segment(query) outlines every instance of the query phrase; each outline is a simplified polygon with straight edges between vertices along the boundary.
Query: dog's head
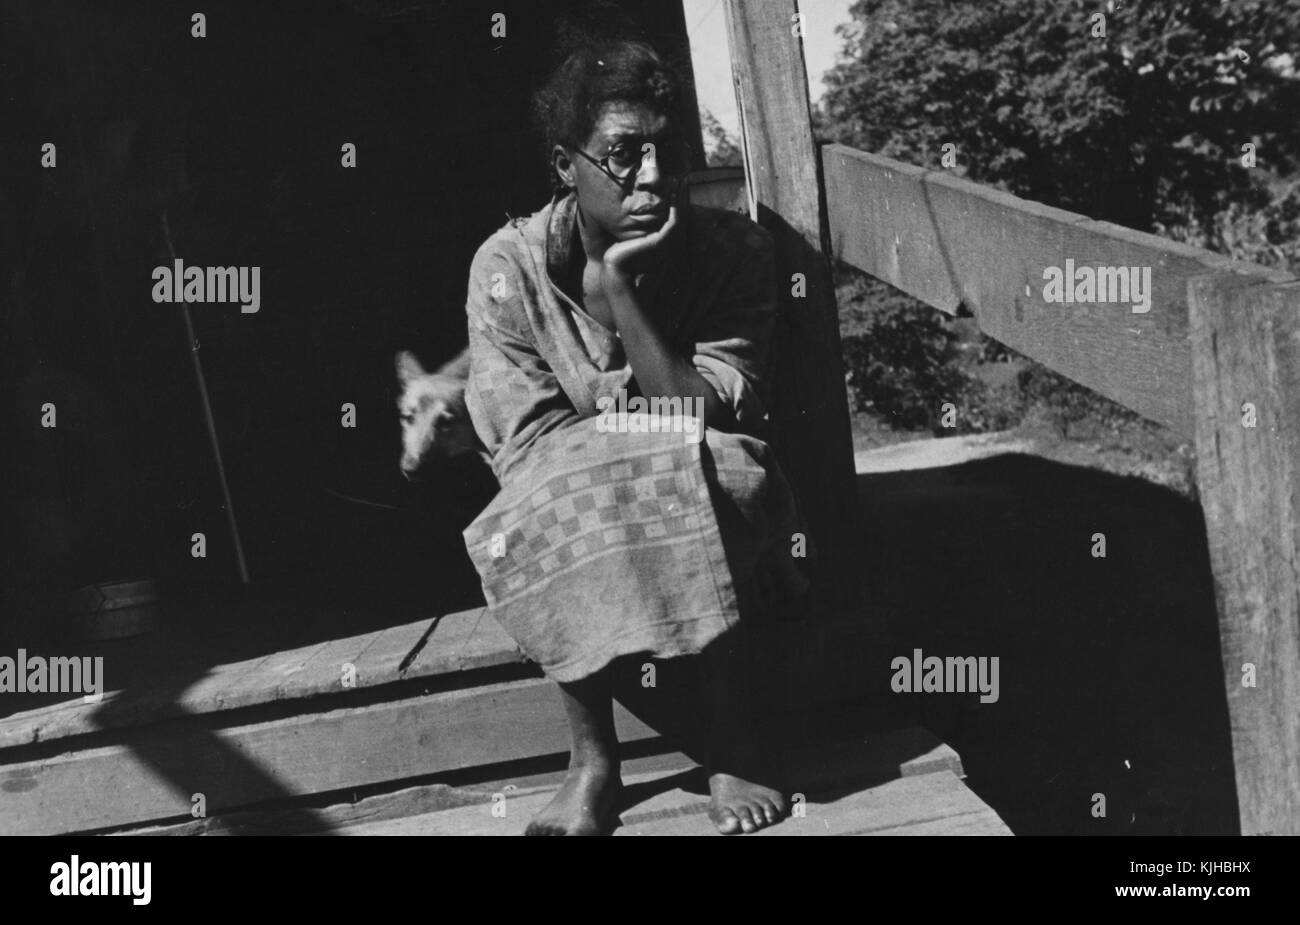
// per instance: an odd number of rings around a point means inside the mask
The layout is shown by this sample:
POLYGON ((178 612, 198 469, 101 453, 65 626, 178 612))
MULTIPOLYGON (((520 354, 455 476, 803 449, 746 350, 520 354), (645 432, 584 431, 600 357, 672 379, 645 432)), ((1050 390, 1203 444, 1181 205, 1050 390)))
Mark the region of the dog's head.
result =
POLYGON ((397 403, 401 419, 403 448, 400 464, 403 475, 414 480, 425 461, 434 458, 452 458, 476 452, 478 444, 476 435, 469 417, 464 399, 465 381, 461 376, 427 372, 410 351, 401 351, 396 358, 396 371, 401 392, 397 403))

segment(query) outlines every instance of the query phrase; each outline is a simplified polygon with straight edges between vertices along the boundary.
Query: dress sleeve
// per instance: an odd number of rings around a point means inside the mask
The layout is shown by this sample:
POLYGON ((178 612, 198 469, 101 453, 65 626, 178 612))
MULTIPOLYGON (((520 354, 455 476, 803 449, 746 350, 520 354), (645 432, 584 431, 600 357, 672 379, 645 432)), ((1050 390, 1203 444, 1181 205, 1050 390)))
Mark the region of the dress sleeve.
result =
POLYGON ((721 266, 731 266, 715 304, 710 307, 695 337, 693 362, 700 373, 731 408, 741 430, 749 430, 762 422, 767 413, 769 353, 777 306, 774 243, 770 233, 751 222, 745 222, 742 230, 734 227, 727 236, 721 266))
POLYGON ((470 361, 465 401, 476 432, 491 456, 493 470, 500 481, 520 458, 520 454, 542 435, 580 419, 552 371, 535 346, 523 301, 532 290, 502 243, 490 239, 479 250, 471 265, 466 304, 470 361))

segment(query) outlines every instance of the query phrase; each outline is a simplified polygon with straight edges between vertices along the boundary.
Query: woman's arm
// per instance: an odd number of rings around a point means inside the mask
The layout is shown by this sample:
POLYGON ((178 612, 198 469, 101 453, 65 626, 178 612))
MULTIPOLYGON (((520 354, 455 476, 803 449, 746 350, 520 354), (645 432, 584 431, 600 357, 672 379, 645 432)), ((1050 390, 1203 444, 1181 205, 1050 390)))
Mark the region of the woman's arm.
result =
POLYGON ((636 293, 632 275, 606 263, 602 277, 604 292, 610 303, 622 344, 642 395, 647 398, 684 399, 702 400, 704 425, 720 430, 731 430, 736 422, 729 405, 722 400, 714 388, 689 359, 674 353, 655 322, 644 309, 636 293))
POLYGON ((729 225, 726 233, 733 259, 716 268, 727 276, 722 285, 723 295, 708 307, 708 314, 697 333, 693 359, 674 353, 656 322, 639 301, 633 283, 636 273, 652 259, 674 228, 677 220, 675 208, 663 228, 654 234, 612 246, 605 255, 601 281, 610 303, 625 351, 643 396, 670 398, 698 397, 704 401, 704 424, 725 431, 743 429, 764 417, 767 355, 776 312, 773 242, 769 234, 746 221, 743 228, 729 225))
POLYGON ((548 364, 541 358, 529 332, 523 327, 522 287, 517 269, 499 246, 490 241, 478 250, 471 267, 467 303, 468 338, 468 373, 466 403, 474 428, 492 458, 492 468, 500 481, 526 447, 541 436, 580 419, 548 364))

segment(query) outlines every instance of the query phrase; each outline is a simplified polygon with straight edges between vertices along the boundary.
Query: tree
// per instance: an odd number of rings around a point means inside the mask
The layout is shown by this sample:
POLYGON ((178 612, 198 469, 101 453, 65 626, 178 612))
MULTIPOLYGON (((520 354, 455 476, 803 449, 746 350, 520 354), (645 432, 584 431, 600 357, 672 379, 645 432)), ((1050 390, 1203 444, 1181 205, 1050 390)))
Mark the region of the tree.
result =
POLYGON ((706 109, 701 109, 701 125, 708 165, 712 167, 733 166, 743 166, 743 154, 738 142, 731 136, 712 113, 706 109))
POLYGON ((816 123, 825 138, 923 166, 939 166, 943 144, 955 144, 960 170, 974 180, 1079 213, 1275 264, 1300 259, 1300 190, 1294 180, 1300 162, 1300 81, 1290 50, 1300 48, 1300 4, 1265 0, 988 0, 858 0, 851 9, 852 23, 839 29, 846 54, 826 76, 827 91, 816 123), (1257 167, 1243 166, 1244 144, 1253 144, 1257 167))

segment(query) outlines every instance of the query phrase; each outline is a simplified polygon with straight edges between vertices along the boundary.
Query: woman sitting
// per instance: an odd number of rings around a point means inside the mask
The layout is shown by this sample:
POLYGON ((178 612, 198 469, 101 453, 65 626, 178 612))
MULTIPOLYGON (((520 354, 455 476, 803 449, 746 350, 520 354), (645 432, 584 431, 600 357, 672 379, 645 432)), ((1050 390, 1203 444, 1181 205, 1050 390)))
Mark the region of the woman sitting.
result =
POLYGON ((570 770, 558 794, 528 827, 531 834, 588 834, 609 830, 620 786, 609 664, 623 655, 700 656, 709 724, 710 818, 722 833, 748 832, 776 823, 788 808, 783 794, 762 782, 737 673, 743 626, 790 605, 807 584, 791 558, 792 535, 799 529, 793 497, 765 439, 768 354, 777 301, 772 237, 747 218, 727 211, 689 206, 686 196, 687 147, 680 127, 680 81, 649 46, 631 41, 582 47, 567 57, 533 101, 553 172, 555 195, 544 209, 503 226, 480 247, 471 266, 467 303, 470 361, 466 400, 476 430, 491 457, 502 490, 464 533, 492 614, 560 688, 572 735, 570 770), (615 413, 638 408, 638 398, 659 414, 615 413))

